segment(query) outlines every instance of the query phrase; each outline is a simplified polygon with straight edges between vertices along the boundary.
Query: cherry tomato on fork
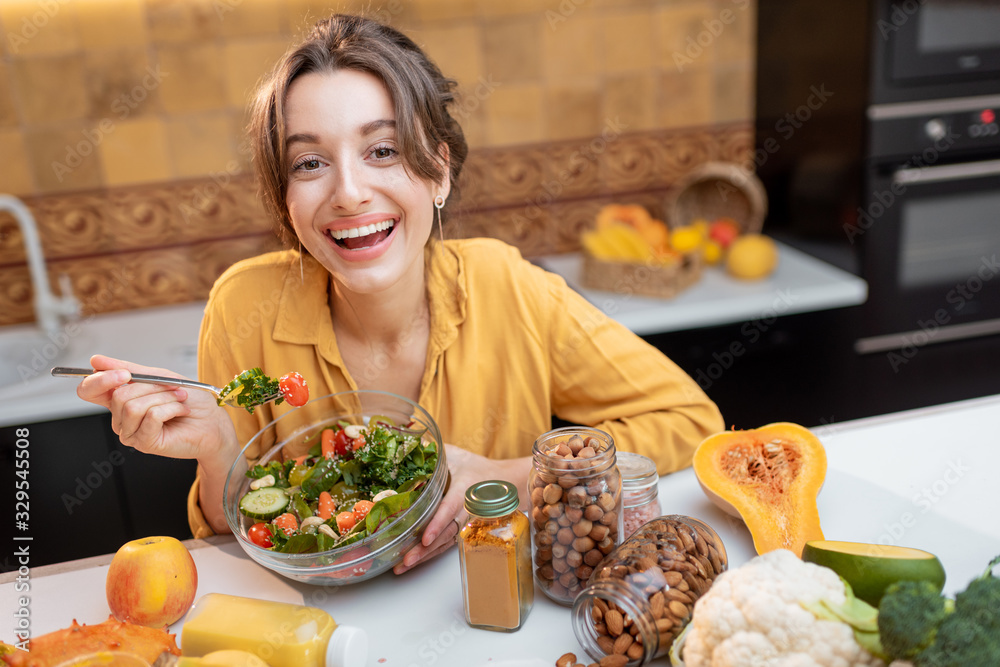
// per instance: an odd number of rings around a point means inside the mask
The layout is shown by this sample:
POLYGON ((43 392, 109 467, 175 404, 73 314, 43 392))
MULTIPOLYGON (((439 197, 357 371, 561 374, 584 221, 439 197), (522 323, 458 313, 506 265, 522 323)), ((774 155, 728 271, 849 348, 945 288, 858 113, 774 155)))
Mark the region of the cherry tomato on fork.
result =
POLYGON ((270 531, 265 523, 261 522, 253 525, 248 529, 248 537, 254 544, 263 548, 270 548, 273 544, 270 531))
POLYGON ((291 372, 279 378, 279 390, 287 402, 292 406, 299 407, 305 404, 309 398, 309 393, 306 381, 299 372, 291 372))

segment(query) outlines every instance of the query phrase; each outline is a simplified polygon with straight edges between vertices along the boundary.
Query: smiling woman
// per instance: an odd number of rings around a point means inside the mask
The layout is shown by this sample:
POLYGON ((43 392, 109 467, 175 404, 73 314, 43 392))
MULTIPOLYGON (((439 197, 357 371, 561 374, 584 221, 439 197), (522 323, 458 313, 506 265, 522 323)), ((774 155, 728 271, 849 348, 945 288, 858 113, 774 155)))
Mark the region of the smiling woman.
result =
MULTIPOLYGON (((667 358, 584 300, 560 278, 525 261, 515 249, 494 239, 444 240, 431 232, 454 195, 467 150, 461 129, 451 115, 454 86, 410 39, 394 29, 361 17, 337 15, 319 22, 302 43, 288 52, 261 87, 252 112, 250 136, 264 199, 290 249, 239 262, 219 278, 211 293, 202 325, 198 355, 200 379, 221 386, 243 368, 298 369, 316 396, 360 389, 386 390, 417 402, 433 416, 444 437, 451 484, 421 540, 395 569, 399 573, 455 544, 456 526, 464 524, 463 492, 472 484, 487 479, 506 480, 525 490, 534 439, 551 428, 553 417, 606 430, 621 451, 635 451, 654 459, 661 474, 688 466, 697 443, 724 426, 717 409, 695 382, 667 358)), ((189 497, 189 518, 196 538, 228 529, 220 502, 226 474, 244 444, 288 407, 284 405, 226 413, 205 397, 155 386, 126 384, 130 372, 170 373, 104 357, 92 358, 96 372, 81 383, 80 396, 111 408, 113 426, 124 443, 146 452, 199 460, 199 475, 189 497)), ((252 460, 264 452, 245 451, 252 460)))

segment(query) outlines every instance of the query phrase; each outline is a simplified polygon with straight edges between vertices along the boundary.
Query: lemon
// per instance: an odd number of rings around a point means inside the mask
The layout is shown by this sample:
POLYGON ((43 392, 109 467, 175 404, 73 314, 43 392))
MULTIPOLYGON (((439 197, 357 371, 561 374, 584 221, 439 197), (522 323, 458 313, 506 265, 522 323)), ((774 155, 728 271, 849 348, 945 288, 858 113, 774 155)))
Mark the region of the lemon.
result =
POLYGON ((763 278, 771 274, 777 266, 778 260, 778 251, 777 246, 773 240, 766 236, 758 234, 745 234, 735 239, 729 247, 727 256, 726 265, 728 272, 734 277, 745 280, 755 280, 763 278))
POLYGON ((680 253, 688 253, 693 252, 699 248, 704 243, 705 237, 699 229, 693 225, 679 227, 673 230, 670 235, 670 244, 673 249, 680 253))
POLYGON ((707 240, 702 247, 702 257, 706 264, 711 265, 717 264, 721 261, 723 254, 723 248, 719 243, 713 240, 707 240))

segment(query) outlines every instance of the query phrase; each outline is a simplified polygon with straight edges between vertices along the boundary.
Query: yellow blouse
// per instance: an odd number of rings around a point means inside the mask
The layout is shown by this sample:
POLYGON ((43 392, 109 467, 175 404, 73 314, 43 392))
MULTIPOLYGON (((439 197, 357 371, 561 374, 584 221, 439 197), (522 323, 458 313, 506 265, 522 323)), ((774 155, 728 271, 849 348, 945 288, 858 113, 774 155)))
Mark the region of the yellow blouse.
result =
MULTIPOLYGON (((551 428, 552 415, 573 423, 595 426, 611 434, 620 450, 639 452, 655 460, 661 475, 689 466, 695 446, 706 436, 725 428, 719 411, 697 384, 668 358, 582 298, 559 277, 524 260, 517 249, 493 239, 463 239, 436 244, 428 250, 427 288, 431 313, 431 332, 418 401, 440 426, 444 441, 495 459, 529 456, 535 438, 551 428)), ((328 303, 328 273, 310 256, 300 261, 295 251, 282 251, 239 262, 221 276, 211 292, 201 330, 199 349, 199 378, 221 387, 243 370, 256 367, 273 376, 297 370, 308 382, 311 398, 357 388, 340 357, 328 303)), ((263 426, 290 409, 287 404, 258 408, 253 414, 229 408, 239 441, 245 445, 263 426)), ((197 480, 189 497, 189 518, 195 538, 212 532, 199 509, 197 480)), ((255 459, 265 451, 257 447, 246 455, 255 459)), ((302 410, 302 421, 314 418, 302 410)))

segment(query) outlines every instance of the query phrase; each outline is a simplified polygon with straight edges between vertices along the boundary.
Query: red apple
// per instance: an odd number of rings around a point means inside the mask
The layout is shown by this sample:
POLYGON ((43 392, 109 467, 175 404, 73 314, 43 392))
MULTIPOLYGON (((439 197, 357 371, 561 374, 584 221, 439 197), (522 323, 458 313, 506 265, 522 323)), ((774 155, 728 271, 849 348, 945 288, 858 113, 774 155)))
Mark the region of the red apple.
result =
POLYGON ((184 545, 173 537, 155 536, 130 541, 123 545, 113 557, 106 579, 106 596, 112 614, 117 620, 161 629, 177 621, 187 613, 193 603, 197 589, 197 570, 193 559, 184 545))
POLYGON ((719 218, 712 222, 709 228, 709 237, 716 242, 723 248, 728 248, 731 243, 741 234, 741 228, 737 222, 730 218, 719 218))

